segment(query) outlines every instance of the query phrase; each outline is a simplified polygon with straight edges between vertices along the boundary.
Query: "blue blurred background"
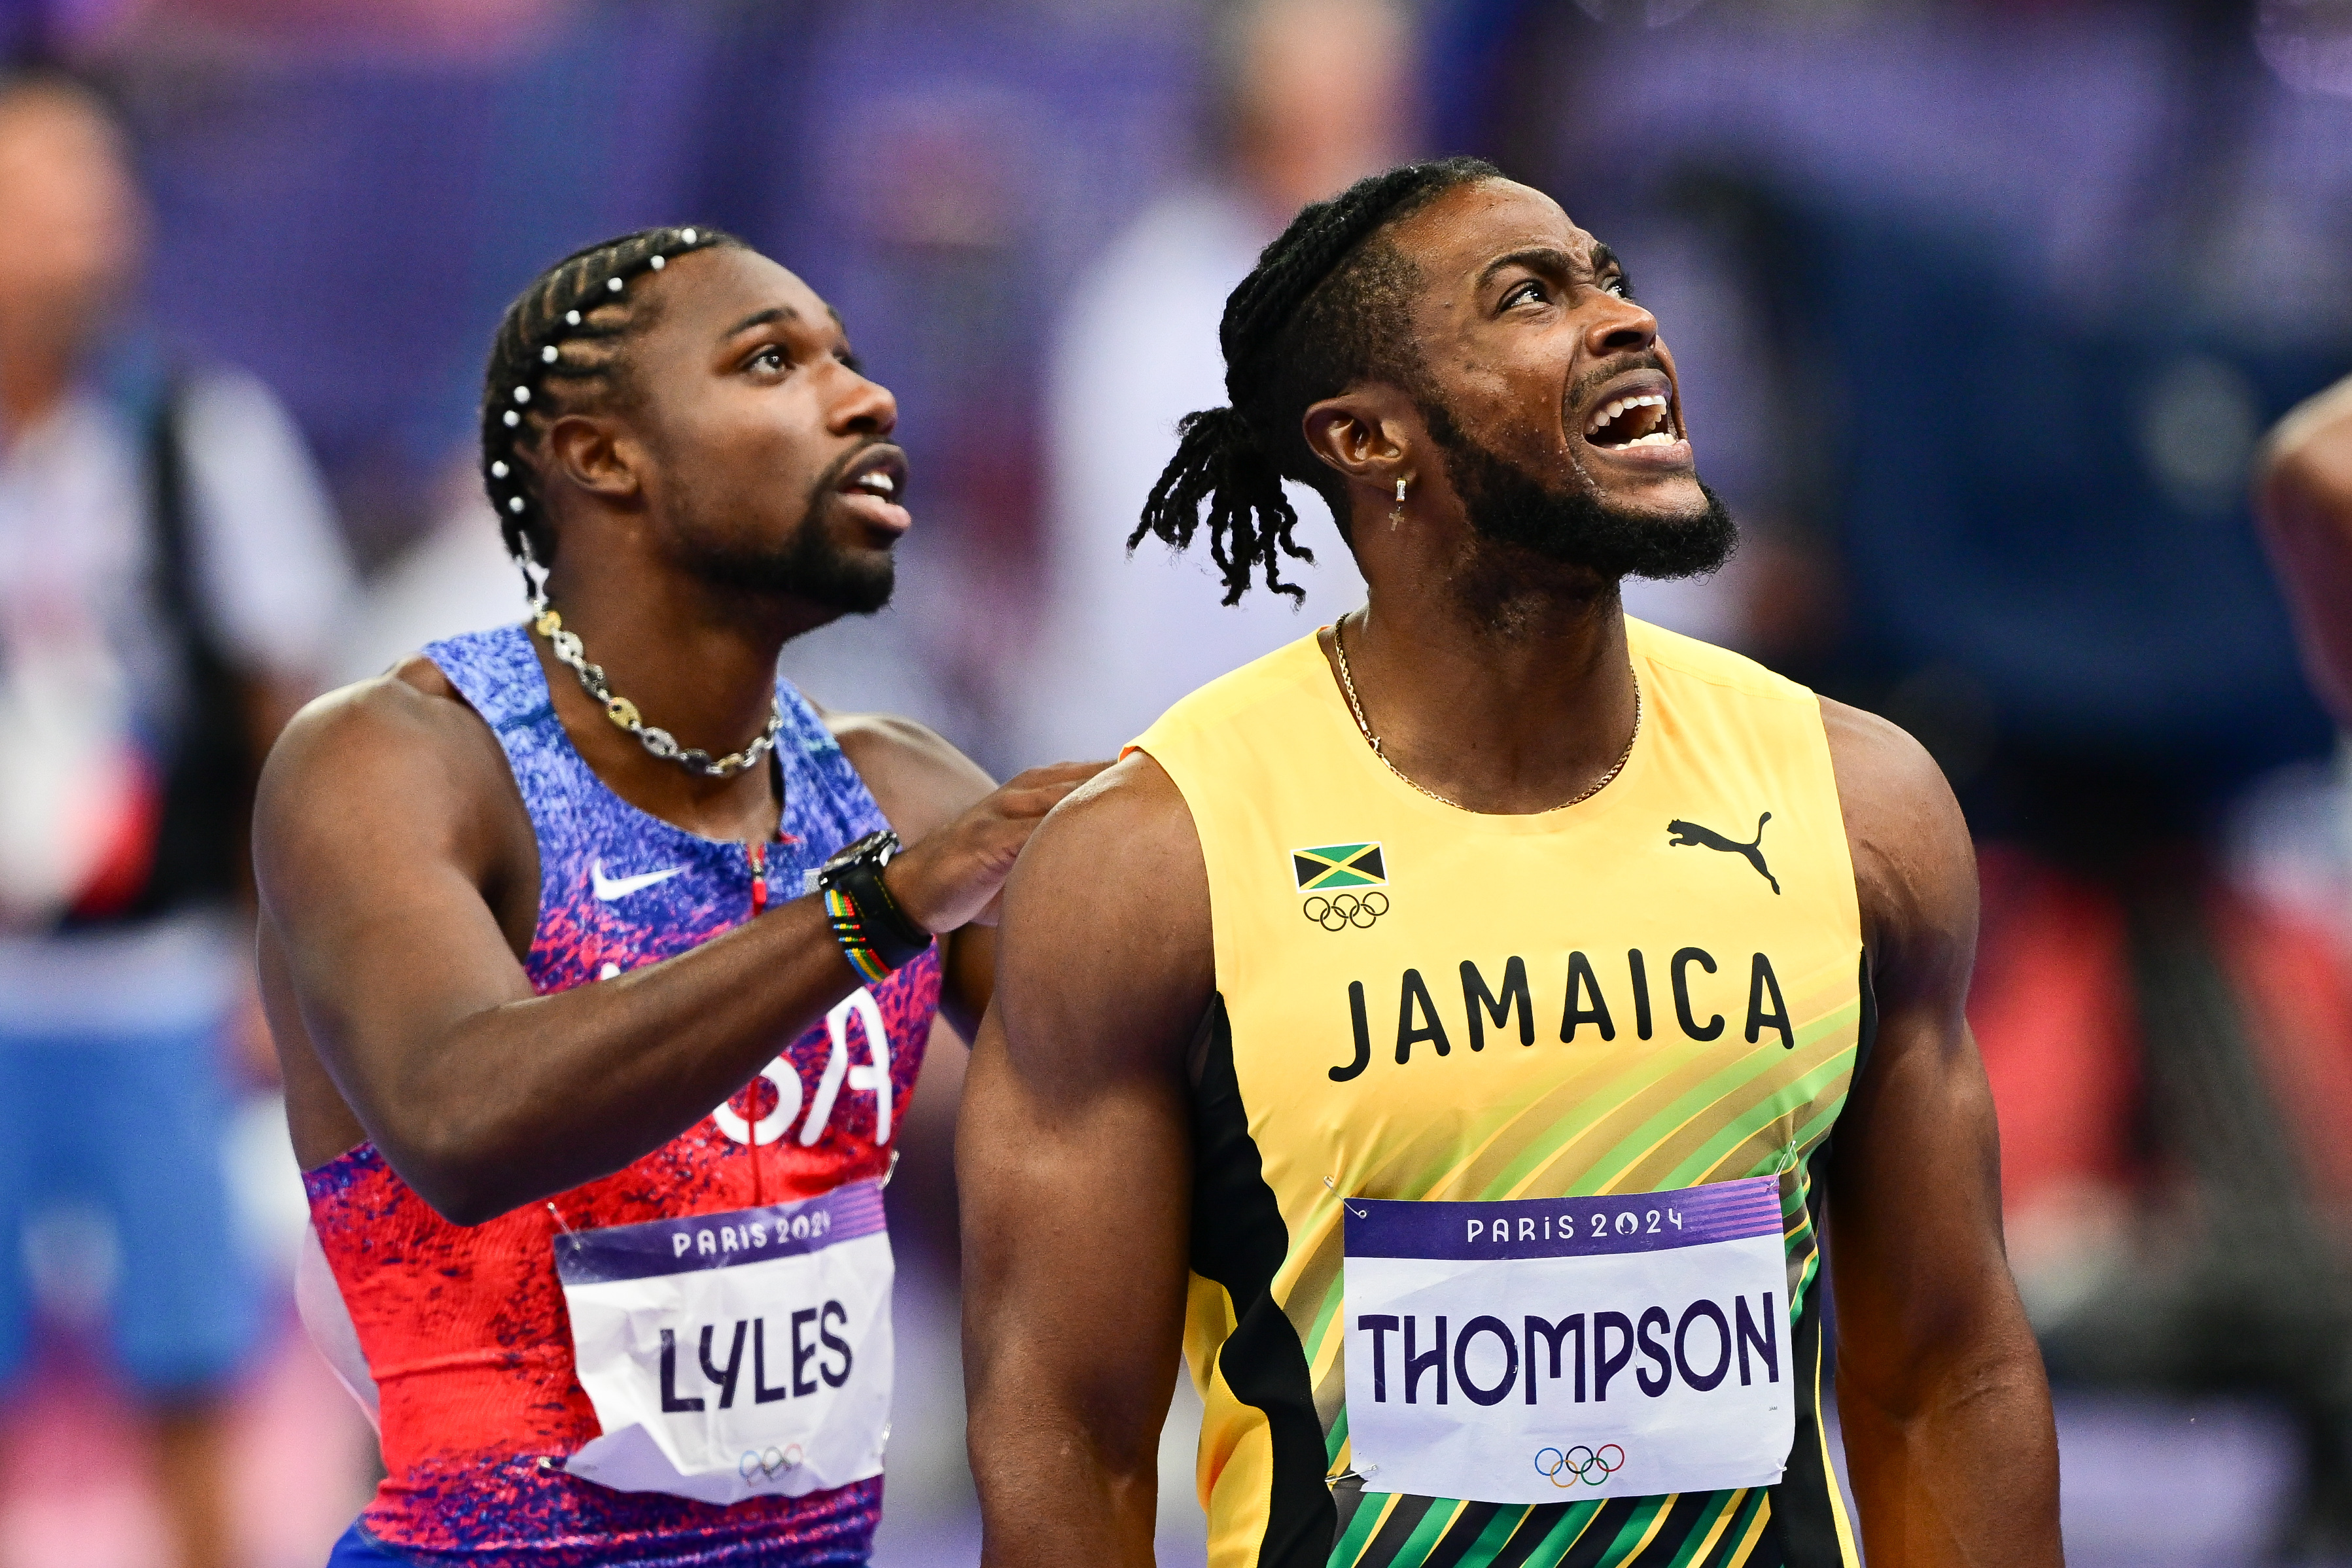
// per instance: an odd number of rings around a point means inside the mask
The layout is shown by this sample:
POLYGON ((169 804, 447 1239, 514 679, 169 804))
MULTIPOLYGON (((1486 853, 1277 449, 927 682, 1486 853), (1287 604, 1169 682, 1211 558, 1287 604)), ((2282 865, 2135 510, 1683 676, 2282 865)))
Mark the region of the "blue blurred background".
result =
MULTIPOLYGON (((295 664, 311 690, 366 675, 432 637, 520 613, 518 586, 469 475, 480 362, 503 305, 550 259, 648 224, 723 225, 796 269, 841 310, 860 355, 899 397, 917 517, 892 609, 789 649, 785 667, 823 704, 910 713, 1002 774, 1055 755, 1106 755, 1187 688, 1345 610, 1360 586, 1315 501, 1308 606, 1222 609, 1202 564, 1121 548, 1183 412, 1223 401, 1213 329, 1223 296, 1297 205, 1403 156, 1474 151, 1549 193, 1619 250, 1676 353, 1699 464, 1747 530, 1734 566, 1704 584, 1628 585, 1629 609, 1741 650, 1913 728, 1961 789, 1986 866, 1987 930, 1972 1011, 2002 1114, 2012 1255, 2060 1387, 2070 1559, 2081 1566, 2352 1560, 2352 856, 2335 733, 2307 693, 2245 503, 2256 443, 2273 420, 2352 368, 2352 6, 2336 0, 19 0, 0 7, 0 48, 73 65, 118 104, 152 210, 138 334, 182 359, 250 371, 290 413, 323 479, 346 565, 295 664)), ((67 1207, 24 1228, 40 1333, 0 1404, 0 1568, 154 1568, 185 1559, 140 1396, 115 1376, 100 1330, 128 1274, 104 1217, 67 1207)), ((373 1438, 291 1317, 301 1200, 251 1030, 223 1044, 243 1106, 219 1125, 246 1259, 270 1305, 216 1412, 235 1561, 271 1568, 317 1564, 372 1482, 373 1438)), ((962 1049, 940 1036, 891 1196, 901 1256, 899 1400, 880 1562, 970 1562, 977 1554, 957 1368, 951 1127, 962 1049)), ((1182 1390, 1163 1467, 1163 1562, 1201 1559, 1182 1390)))

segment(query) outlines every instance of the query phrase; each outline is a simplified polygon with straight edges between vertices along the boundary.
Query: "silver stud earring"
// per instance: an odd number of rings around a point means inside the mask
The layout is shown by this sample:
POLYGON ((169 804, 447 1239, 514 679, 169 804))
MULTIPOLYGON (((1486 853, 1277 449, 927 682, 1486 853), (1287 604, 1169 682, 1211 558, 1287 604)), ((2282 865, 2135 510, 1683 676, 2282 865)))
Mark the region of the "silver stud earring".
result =
POLYGON ((1392 527, 1401 525, 1404 519, 1404 505, 1406 500, 1409 481, 1401 476, 1396 481, 1395 504, 1389 519, 1392 527))

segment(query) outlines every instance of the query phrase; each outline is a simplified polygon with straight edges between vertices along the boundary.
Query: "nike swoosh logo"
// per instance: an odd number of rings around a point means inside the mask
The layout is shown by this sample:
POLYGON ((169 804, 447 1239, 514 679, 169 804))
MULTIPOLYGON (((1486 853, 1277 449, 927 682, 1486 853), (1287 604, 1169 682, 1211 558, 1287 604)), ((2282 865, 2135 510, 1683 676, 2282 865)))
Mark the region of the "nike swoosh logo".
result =
POLYGON ((603 872, 600 859, 592 862, 592 880, 594 896, 600 900, 614 901, 663 882, 680 873, 686 868, 677 867, 617 878, 608 878, 603 872))

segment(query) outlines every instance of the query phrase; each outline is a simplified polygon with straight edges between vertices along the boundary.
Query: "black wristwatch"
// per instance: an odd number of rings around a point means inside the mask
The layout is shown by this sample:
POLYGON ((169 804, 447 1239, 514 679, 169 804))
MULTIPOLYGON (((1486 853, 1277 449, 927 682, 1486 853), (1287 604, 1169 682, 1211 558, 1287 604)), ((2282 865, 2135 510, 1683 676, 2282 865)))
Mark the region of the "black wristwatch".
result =
POLYGON ((877 982, 929 948, 933 936, 910 919, 892 898, 882 878, 883 870, 902 850, 895 831, 885 829, 850 844, 824 864, 816 879, 833 930, 853 968, 869 984, 877 982))

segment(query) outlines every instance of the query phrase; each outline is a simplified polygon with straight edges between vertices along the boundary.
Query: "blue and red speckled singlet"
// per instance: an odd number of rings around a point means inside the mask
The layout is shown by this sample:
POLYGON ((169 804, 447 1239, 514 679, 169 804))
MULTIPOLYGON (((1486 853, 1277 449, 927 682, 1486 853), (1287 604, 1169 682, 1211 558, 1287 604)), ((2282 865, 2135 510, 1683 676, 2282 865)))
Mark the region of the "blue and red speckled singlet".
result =
MULTIPOLYGON (((866 1561, 880 1504, 880 1478, 800 1498, 758 1498, 723 1508, 663 1494, 618 1492, 564 1474, 560 1463, 601 1430, 579 1381, 551 1245, 559 1222, 579 1230, 798 1199, 885 1173, 894 1115, 877 1124, 877 1093, 845 1083, 832 1030, 823 1020, 781 1050, 803 1088, 801 1117, 754 1147, 740 1139, 780 1103, 774 1084, 762 1079, 678 1137, 610 1176, 478 1226, 460 1228, 439 1218, 366 1142, 305 1176, 313 1221, 380 1393, 385 1479, 359 1522, 366 1533, 404 1557, 482 1568, 856 1563, 866 1561)), ((499 737, 530 816, 541 862, 540 908, 526 968, 536 993, 555 992, 677 956, 751 918, 754 861, 746 844, 704 839, 645 813, 614 795, 580 758, 562 728, 526 631, 515 625, 436 643, 425 651, 499 737)), ((887 825, 873 798, 814 711, 781 678, 778 747, 785 799, 781 841, 766 848, 769 903, 802 896, 811 872, 844 846, 887 825)), ((893 1107, 911 1093, 940 991, 937 946, 871 990, 886 1025, 893 1107)), ((863 1024, 844 1021, 859 1057, 863 1024)))

